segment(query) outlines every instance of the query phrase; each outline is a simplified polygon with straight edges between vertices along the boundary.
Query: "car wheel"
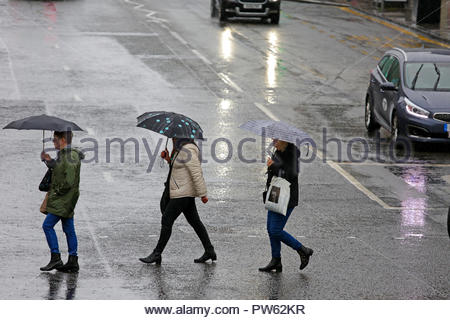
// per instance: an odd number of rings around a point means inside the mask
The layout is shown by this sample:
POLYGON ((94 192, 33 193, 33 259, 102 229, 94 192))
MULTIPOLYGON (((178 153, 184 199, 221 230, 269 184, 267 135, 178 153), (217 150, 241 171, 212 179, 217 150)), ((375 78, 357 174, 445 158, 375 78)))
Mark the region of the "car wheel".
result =
POLYGON ((280 16, 280 12, 278 12, 278 13, 271 16, 271 24, 275 24, 277 25, 279 24, 280 16))
POLYGON ((218 11, 219 21, 221 22, 225 22, 227 19, 226 12, 225 14, 225 9, 221 6, 219 10, 218 11))
POLYGON ((380 126, 376 121, 374 117, 372 100, 370 96, 368 96, 367 99, 365 109, 365 123, 366 129, 370 132, 372 132, 380 128, 380 126))
POLYGON ((218 13, 218 11, 216 5, 216 0, 211 0, 211 17, 217 17, 218 13))
POLYGON ((393 113, 391 124, 391 139, 393 143, 397 144, 399 135, 398 122, 398 118, 395 112, 393 113))

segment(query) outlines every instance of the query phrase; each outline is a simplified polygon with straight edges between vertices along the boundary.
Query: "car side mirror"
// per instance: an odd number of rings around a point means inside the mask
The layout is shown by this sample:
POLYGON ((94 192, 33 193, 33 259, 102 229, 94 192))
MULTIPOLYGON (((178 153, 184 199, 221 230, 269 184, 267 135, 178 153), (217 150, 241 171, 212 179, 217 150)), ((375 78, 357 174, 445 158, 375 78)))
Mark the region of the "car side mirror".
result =
POLYGON ((397 91, 398 89, 398 87, 391 82, 387 82, 382 84, 381 85, 380 87, 382 91, 397 91))

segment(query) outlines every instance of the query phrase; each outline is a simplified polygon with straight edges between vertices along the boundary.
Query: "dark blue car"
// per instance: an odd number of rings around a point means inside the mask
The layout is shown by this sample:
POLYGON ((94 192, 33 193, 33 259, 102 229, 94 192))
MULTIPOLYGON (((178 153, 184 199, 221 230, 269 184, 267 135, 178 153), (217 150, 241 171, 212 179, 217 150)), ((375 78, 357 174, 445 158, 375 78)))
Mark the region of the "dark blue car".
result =
POLYGON ((386 52, 375 69, 371 72, 369 85, 366 96, 365 113, 365 124, 368 131, 374 131, 382 126, 391 132, 392 141, 396 142, 400 137, 417 142, 439 142, 450 143, 450 50, 436 49, 416 49, 404 50, 396 48, 386 52))

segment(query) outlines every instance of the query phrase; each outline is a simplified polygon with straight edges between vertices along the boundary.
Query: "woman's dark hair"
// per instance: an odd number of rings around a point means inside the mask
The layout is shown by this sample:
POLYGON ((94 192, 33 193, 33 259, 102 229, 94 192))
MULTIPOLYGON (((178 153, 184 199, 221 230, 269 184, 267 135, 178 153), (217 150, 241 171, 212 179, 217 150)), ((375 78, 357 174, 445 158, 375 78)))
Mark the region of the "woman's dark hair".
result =
POLYGON ((59 139, 64 138, 67 144, 70 145, 72 143, 72 139, 73 135, 72 131, 55 131, 54 134, 54 136, 58 137, 59 139))

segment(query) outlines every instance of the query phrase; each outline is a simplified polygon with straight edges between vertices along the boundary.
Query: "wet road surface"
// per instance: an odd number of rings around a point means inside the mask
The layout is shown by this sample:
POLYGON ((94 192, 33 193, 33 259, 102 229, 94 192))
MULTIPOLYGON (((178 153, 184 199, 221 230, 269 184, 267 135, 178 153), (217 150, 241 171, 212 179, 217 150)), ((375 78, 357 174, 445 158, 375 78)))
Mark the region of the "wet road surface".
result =
MULTIPOLYGON (((46 170, 39 160, 41 132, 0 131, 1 163, 1 284, 1 299, 448 299, 450 254, 446 224, 450 187, 450 147, 438 145, 418 147, 405 163, 397 163, 390 153, 388 133, 381 130, 379 144, 364 129, 364 100, 369 73, 385 50, 393 46, 416 47, 437 45, 373 22, 339 8, 285 2, 279 27, 245 19, 222 24, 209 17, 209 1, 74 1, 52 2, 1 0, 0 5, 0 73, 0 111, 3 124, 33 114, 47 113, 74 121, 88 132, 76 136, 74 144, 87 149, 98 143, 98 153, 89 150, 82 171, 81 197, 74 217, 79 240, 80 274, 39 273, 39 267, 48 263, 48 250, 41 227, 43 216, 38 209, 44 195, 36 189, 46 170), (197 205, 218 254, 217 264, 197 265, 192 262, 203 250, 192 229, 182 217, 177 221, 160 267, 144 265, 136 258, 146 256, 156 243, 160 226, 159 199, 168 168, 156 160, 149 174, 149 153, 158 154, 160 136, 135 126, 137 116, 150 110, 170 110, 191 116, 201 124, 208 139, 203 145, 205 163, 203 167, 211 202, 197 205), (243 156, 259 162, 250 164, 238 158, 238 144, 244 138, 256 138, 236 128, 247 120, 271 118, 289 122, 311 134, 321 150, 313 163, 301 163, 301 203, 288 221, 287 230, 315 252, 308 267, 300 272, 298 254, 283 246, 283 274, 262 274, 256 270, 270 259, 269 241, 265 229, 265 213, 260 199, 265 179, 260 139, 245 144, 243 156), (365 155, 356 143, 347 153, 347 143, 360 136, 369 142, 368 161, 354 162, 365 155), (127 144, 122 162, 118 143, 112 143, 108 159, 108 138, 137 139, 127 144), (336 143, 323 144, 323 128, 329 138, 338 138, 342 143, 341 153, 336 143), (223 137, 232 142, 232 155, 225 144, 213 142, 223 137)), ((58 227, 60 247, 65 256, 65 237, 58 227)))

